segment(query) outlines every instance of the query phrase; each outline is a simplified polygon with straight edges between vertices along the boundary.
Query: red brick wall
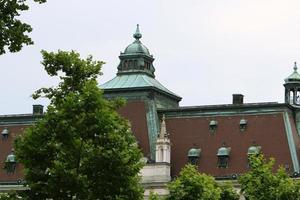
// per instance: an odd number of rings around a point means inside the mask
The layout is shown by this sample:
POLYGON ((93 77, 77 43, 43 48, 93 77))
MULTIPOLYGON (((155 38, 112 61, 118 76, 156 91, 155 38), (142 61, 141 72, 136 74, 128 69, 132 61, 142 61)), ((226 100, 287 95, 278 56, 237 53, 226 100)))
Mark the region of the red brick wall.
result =
POLYGON ((193 147, 193 144, 202 149, 201 156, 199 162, 199 171, 207 173, 216 176, 230 175, 236 173, 241 173, 247 171, 247 150, 253 144, 253 140, 258 145, 262 147, 262 152, 268 157, 275 157, 276 161, 276 164, 288 165, 292 168, 292 163, 285 131, 285 127, 282 113, 276 114, 249 115, 241 116, 232 116, 208 117, 180 118, 170 118, 166 120, 167 127, 170 137, 172 145, 171 150, 172 176, 177 175, 182 167, 187 163, 187 154, 189 149, 193 147), (231 151, 228 168, 223 169, 217 167, 217 151, 221 146, 224 141, 227 146, 231 146, 231 151), (212 119, 218 121, 218 127, 215 133, 212 134, 209 130, 209 123, 212 119), (246 130, 241 132, 239 128, 239 122, 243 117, 248 121, 246 130))
MULTIPOLYGON (((120 114, 130 121, 132 126, 132 130, 144 154, 144 155, 148 155, 150 151, 149 147, 146 114, 145 102, 130 102, 120 110, 120 114)), ((4 168, 4 165, 7 155, 11 153, 11 149, 13 148, 13 137, 23 133, 24 129, 30 125, 17 125, 13 126, 8 126, 9 132, 9 136, 7 140, 3 140, 0 133, 0 182, 9 181, 16 181, 24 178, 23 171, 23 166, 18 162, 16 170, 14 174, 8 174, 4 168)), ((0 126, 0 132, 7 126, 0 126)))
MULTIPOLYGON (((16 169, 14 173, 7 173, 5 169, 4 168, 5 162, 8 154, 10 154, 13 147, 13 142, 14 138, 20 134, 22 134, 24 130, 29 125, 18 125, 14 126, 6 126, 9 130, 9 137, 6 139, 2 139, 2 135, 0 135, 0 180, 1 182, 10 181, 16 181, 20 179, 23 179, 24 175, 23 174, 23 167, 19 162, 17 165, 16 169)), ((1 133, 5 126, 0 126, 0 131, 1 133)))
POLYGON ((135 101, 137 102, 128 102, 124 107, 120 109, 120 114, 130 121, 132 129, 133 132, 138 142, 139 146, 142 150, 144 155, 147 156, 150 154, 150 149, 149 145, 148 132, 146 116, 146 110, 145 103, 140 101, 135 101))

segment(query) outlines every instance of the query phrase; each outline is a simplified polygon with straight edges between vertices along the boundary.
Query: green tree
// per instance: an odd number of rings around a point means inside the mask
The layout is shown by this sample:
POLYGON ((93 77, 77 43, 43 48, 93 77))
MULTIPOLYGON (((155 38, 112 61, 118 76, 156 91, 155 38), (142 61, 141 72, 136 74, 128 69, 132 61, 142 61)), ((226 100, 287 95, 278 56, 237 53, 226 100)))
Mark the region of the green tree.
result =
POLYGON ((159 198, 158 194, 157 194, 152 191, 150 191, 150 194, 148 200, 161 200, 161 198, 159 198))
POLYGON ((234 189, 231 183, 220 183, 219 186, 221 190, 220 199, 221 200, 239 200, 240 196, 239 195, 234 189))
POLYGON ((220 200, 221 189, 217 185, 213 178, 207 175, 199 173, 195 165, 187 164, 182 170, 177 178, 169 184, 170 195, 165 199, 170 200, 220 200))
MULTIPOLYGON (((10 52, 16 52, 20 51, 23 45, 29 45, 34 43, 27 34, 31 32, 33 28, 29 25, 21 21, 16 17, 20 16, 20 12, 25 11, 29 9, 29 7, 25 0, 0 0, 0 55, 5 53, 7 47, 10 52)), ((34 0, 35 2, 42 3, 46 2, 46 0, 34 0)))
POLYGON ((279 168, 276 173, 273 172, 273 168, 275 160, 271 158, 270 160, 265 159, 263 155, 254 155, 250 157, 250 164, 251 170, 247 173, 243 175, 239 178, 239 182, 241 185, 241 191, 244 196, 249 200, 268 200, 272 199, 281 200, 300 200, 299 189, 299 184, 294 182, 287 174, 283 168, 279 168))
POLYGON ((22 198, 21 196, 16 193, 18 192, 12 191, 5 193, 1 193, 0 196, 0 200, 13 200, 22 199, 22 198))
POLYGON ((49 98, 51 102, 43 118, 26 130, 23 136, 17 138, 15 145, 17 159, 25 166, 25 179, 30 189, 26 193, 25 198, 30 199, 49 199, 60 200, 76 199, 93 200, 97 199, 106 200, 138 200, 143 198, 143 189, 139 182, 138 173, 142 166, 140 160, 142 156, 127 121, 120 117, 116 111, 120 105, 119 101, 111 102, 104 99, 101 91, 98 87, 96 79, 104 62, 94 61, 91 56, 86 59, 81 59, 79 53, 59 51, 56 53, 49 53, 43 50, 43 64, 49 76, 58 76, 62 80, 56 88, 42 88, 34 94, 34 98, 45 97, 49 98))

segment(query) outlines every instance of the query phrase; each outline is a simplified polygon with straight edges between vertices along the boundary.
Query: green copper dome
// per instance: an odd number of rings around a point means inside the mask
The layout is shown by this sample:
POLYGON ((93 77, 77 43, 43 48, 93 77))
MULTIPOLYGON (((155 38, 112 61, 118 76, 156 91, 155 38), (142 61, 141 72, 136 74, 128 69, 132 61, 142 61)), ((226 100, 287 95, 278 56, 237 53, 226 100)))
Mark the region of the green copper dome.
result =
POLYGON ((125 54, 145 54, 149 56, 150 56, 150 55, 149 51, 147 47, 141 43, 140 38, 142 37, 142 33, 141 35, 139 28, 139 25, 137 25, 137 27, 136 31, 133 35, 133 36, 136 40, 131 44, 127 46, 124 52, 125 53, 121 53, 124 55, 125 54))
POLYGON ((138 40, 135 41, 126 48, 123 54, 145 54, 149 56, 150 56, 149 50, 148 50, 146 46, 145 46, 138 40))
POLYGON ((298 82, 300 82, 300 75, 297 71, 297 65, 295 61, 294 66, 294 72, 289 76, 285 79, 285 83, 298 82))

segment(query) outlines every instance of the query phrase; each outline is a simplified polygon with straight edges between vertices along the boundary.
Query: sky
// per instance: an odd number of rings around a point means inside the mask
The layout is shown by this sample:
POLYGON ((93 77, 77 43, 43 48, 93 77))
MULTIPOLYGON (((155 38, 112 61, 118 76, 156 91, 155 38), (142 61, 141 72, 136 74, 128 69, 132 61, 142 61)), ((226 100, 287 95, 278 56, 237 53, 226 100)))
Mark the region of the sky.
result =
POLYGON ((30 35, 36 44, 24 47, 19 53, 9 53, 0 56, 0 115, 31 113, 33 104, 42 104, 46 106, 48 102, 42 99, 33 100, 30 95, 39 88, 55 86, 59 80, 47 75, 40 63, 42 59, 40 51, 74 50, 80 53, 83 58, 93 54, 94 59, 107 62, 102 69, 103 74, 98 80, 100 85, 113 78, 116 74, 119 61, 118 55, 134 40, 132 36, 135 30, 136 24, 140 24, 140 29, 143 36, 141 40, 148 48, 155 59, 154 63, 156 79, 173 92, 182 97, 181 106, 189 106, 223 104, 228 104, 232 102, 232 93, 243 93, 245 103, 264 102, 283 102, 284 96, 284 78, 291 74, 293 69, 293 62, 298 61, 300 66, 300 0, 200 0, 125 0, 49 0, 46 4, 38 4, 30 1, 30 10, 21 14, 20 19, 28 23, 33 27, 33 31, 30 35))

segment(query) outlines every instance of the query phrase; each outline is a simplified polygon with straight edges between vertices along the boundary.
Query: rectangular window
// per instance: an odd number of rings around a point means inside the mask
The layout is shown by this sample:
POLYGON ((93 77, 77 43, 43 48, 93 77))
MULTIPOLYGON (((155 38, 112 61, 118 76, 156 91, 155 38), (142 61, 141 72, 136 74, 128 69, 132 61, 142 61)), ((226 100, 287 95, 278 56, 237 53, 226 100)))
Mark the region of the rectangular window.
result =
POLYGON ((226 156, 218 156, 218 167, 221 168, 227 168, 228 166, 228 158, 230 157, 226 156))

